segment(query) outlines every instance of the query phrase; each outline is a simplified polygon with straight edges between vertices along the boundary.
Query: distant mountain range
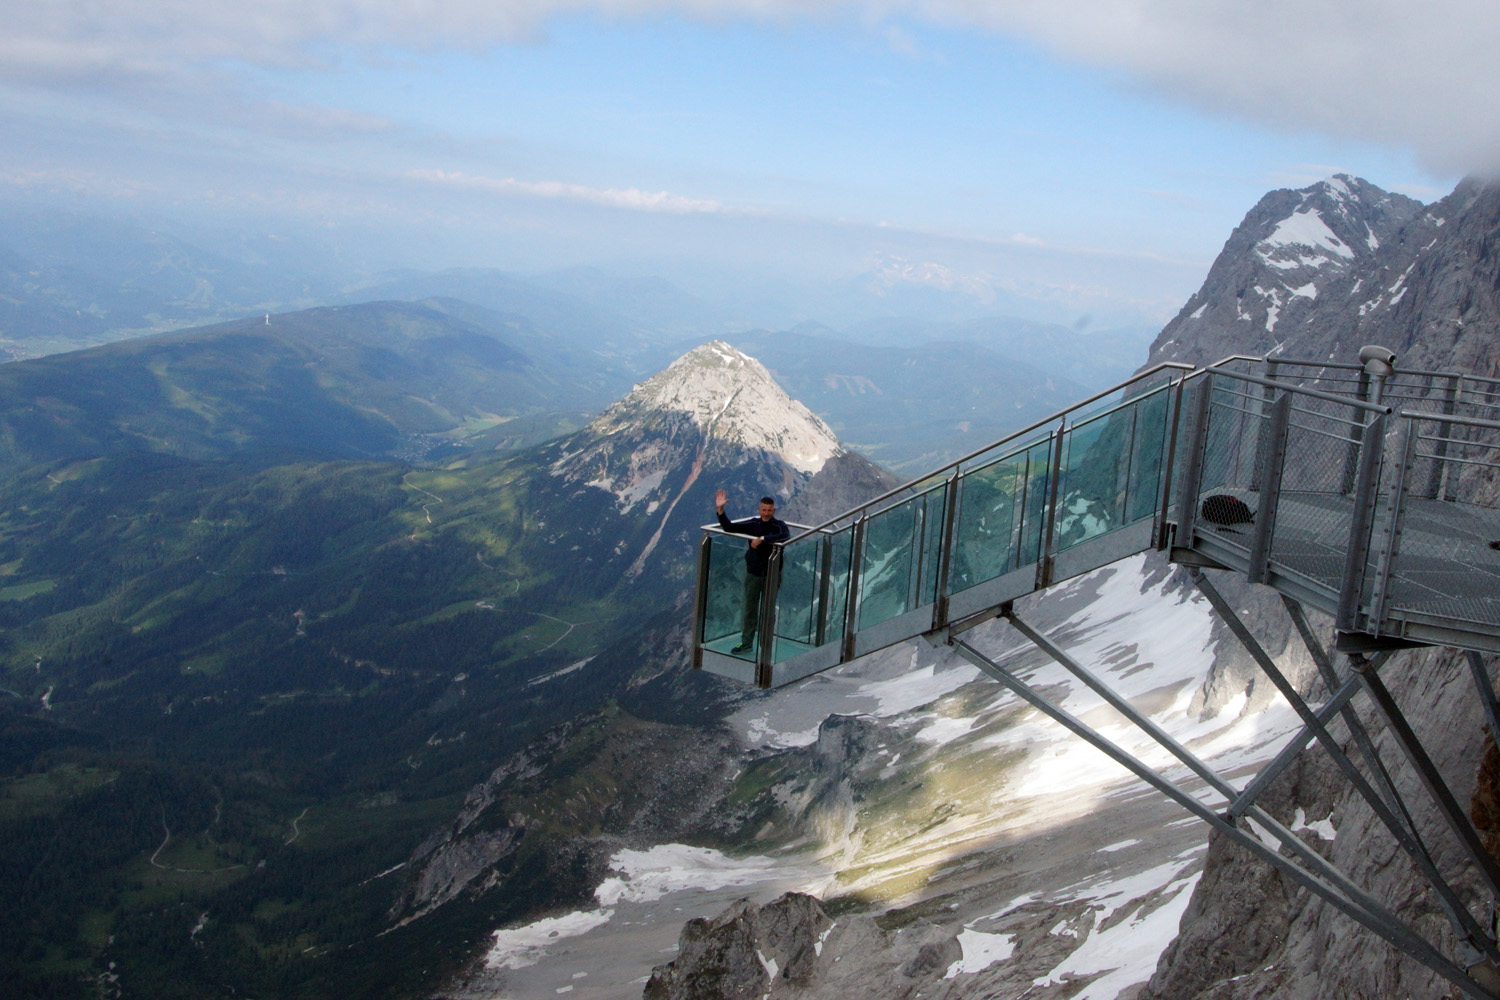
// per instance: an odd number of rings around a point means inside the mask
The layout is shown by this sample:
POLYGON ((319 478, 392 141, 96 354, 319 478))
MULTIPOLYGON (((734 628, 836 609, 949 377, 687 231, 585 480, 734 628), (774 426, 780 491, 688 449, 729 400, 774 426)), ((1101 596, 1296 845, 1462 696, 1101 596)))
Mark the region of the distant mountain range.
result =
MULTIPOLYGON (((869 720, 809 720, 816 744, 745 767, 722 719, 751 695, 681 668, 693 542, 720 486, 743 512, 762 491, 784 495, 787 515, 815 521, 895 483, 842 437, 918 463, 1004 422, 1029 422, 1113 369, 1129 341, 1063 327, 879 322, 836 336, 824 327, 738 334, 671 354, 705 313, 675 329, 667 321, 699 308, 664 286, 576 272, 533 283, 487 271, 394 279, 370 290, 396 299, 277 313, 0 366, 0 894, 0 966, 21 996, 447 996, 456 972, 478 966, 494 928, 593 905, 612 851, 674 840, 743 848, 775 817, 796 816, 795 834, 857 843, 863 797, 886 801, 892 852, 986 782, 966 747, 906 761, 902 772, 869 720), (1099 353, 1076 383, 1015 358, 1079 365, 1072 346, 1095 338, 1099 353)), ((1414 363, 1496 370, 1498 194, 1473 183, 1427 209, 1346 177, 1297 192, 1273 192, 1238 229, 1203 287, 1156 342, 1152 359, 1212 360, 1227 353, 1343 353, 1382 339, 1414 363)), ((1236 884, 1237 892, 1198 898, 1145 997, 1292 995, 1304 987, 1383 996, 1396 992, 1380 942, 1343 931, 1234 858, 1213 856, 1203 884, 1236 884)), ((919 926, 925 942, 895 963, 856 942, 838 955, 922 976, 954 994, 1004 977, 999 963, 948 981, 958 927, 927 903, 878 919, 884 932, 919 926)), ((1396 693, 1443 734, 1444 763, 1478 760, 1478 733, 1451 724, 1442 693, 1460 662, 1431 658, 1396 693)), ((992 712, 959 694, 942 712, 902 716, 913 751, 992 712)), ((1331 782, 1310 770, 1285 795, 1310 816, 1348 815, 1331 782)), ((1071 948, 1092 915, 1066 926, 1039 910, 1030 940, 1071 948)), ((941 865, 915 864, 901 880, 965 872, 968 861, 934 838, 941 865)), ((23 306, 63 314, 82 300, 21 283, 23 306)), ((39 241, 5 265, 34 283, 39 241)), ((1393 869, 1392 894, 1418 897, 1393 869)))
MULTIPOLYGON (((557 725, 583 726, 570 748, 630 746, 645 714, 663 709, 663 648, 643 659, 634 650, 689 592, 697 530, 723 487, 741 513, 769 489, 811 509, 889 488, 895 480, 849 452, 754 361, 719 343, 692 352, 577 432, 533 449, 469 453, 421 470, 387 457, 405 435, 531 365, 529 357, 431 307, 388 303, 303 313, 6 365, 5 460, 0 479, 0 876, 0 963, 20 995, 85 995, 106 977, 124 996, 408 996, 468 958, 489 927, 592 891, 590 853, 598 830, 634 821, 610 802, 548 815, 551 787, 532 788, 527 807, 468 816, 449 850, 421 846, 452 823, 467 790, 500 762, 557 725), (414 398, 447 389, 446 407, 414 398)), ((704 712, 725 695, 709 693, 688 714, 704 712)))
POLYGON ((915 476, 983 446, 1052 413, 1088 394, 1085 386, 1020 360, 1018 356, 971 341, 925 341, 914 335, 904 346, 873 346, 837 336, 833 331, 809 325, 781 333, 754 333, 731 338, 734 343, 763 361, 788 392, 828 420, 836 432, 864 455, 908 476, 915 476))
POLYGON ((164 221, 146 223, 128 218, 8 205, 0 207, 0 357, 31 357, 154 332, 242 316, 249 312, 295 308, 329 300, 338 287, 336 256, 325 249, 266 235, 186 233, 164 221))
POLYGON ((596 363, 580 367, 546 346, 530 352, 517 345, 537 346, 537 335, 524 320, 499 318, 460 304, 373 303, 261 317, 182 332, 123 341, 72 354, 56 355, 0 366, 0 461, 22 464, 64 457, 147 451, 200 459, 253 450, 278 450, 322 457, 415 457, 454 447, 514 447, 544 440, 578 426, 626 380, 596 363))

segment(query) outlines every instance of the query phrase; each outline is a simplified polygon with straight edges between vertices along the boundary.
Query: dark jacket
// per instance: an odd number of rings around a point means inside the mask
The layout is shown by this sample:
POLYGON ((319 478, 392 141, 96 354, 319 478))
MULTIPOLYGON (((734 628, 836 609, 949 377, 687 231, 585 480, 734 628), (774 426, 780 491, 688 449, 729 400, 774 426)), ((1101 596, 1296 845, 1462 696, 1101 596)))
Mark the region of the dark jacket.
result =
POLYGON ((767 543, 786 542, 790 537, 790 531, 786 523, 774 517, 766 522, 757 517, 731 522, 722 511, 715 511, 722 530, 728 532, 756 536, 767 540, 762 545, 747 548, 745 560, 748 572, 755 576, 765 576, 773 545, 767 543))

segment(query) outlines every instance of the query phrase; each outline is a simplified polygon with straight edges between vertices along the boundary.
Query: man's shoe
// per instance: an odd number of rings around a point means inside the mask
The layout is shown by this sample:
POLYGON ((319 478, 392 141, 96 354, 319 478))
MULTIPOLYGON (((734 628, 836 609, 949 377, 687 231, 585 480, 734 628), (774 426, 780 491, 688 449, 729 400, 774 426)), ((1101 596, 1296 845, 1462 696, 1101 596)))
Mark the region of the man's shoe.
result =
POLYGON ((753 644, 747 643, 742 643, 733 647, 730 651, 733 654, 737 654, 747 652, 751 650, 753 644))

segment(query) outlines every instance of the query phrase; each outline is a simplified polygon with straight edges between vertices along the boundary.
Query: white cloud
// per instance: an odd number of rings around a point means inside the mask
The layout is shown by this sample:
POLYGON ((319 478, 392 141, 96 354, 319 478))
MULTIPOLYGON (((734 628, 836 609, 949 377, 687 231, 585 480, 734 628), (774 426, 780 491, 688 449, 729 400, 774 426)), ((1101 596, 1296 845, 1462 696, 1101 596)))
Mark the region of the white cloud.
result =
POLYGON ((1485 0, 1440 0, 1419 5, 1397 0, 1268 0, 1250 5, 1239 0, 1089 0, 1067 4, 1034 4, 1019 0, 921 0, 920 7, 934 16, 1032 37, 1073 59, 1127 73, 1131 78, 1185 102, 1290 129, 1312 129, 1342 137, 1412 147, 1433 169, 1489 172, 1500 167, 1500 65, 1493 57, 1493 40, 1500 36, 1500 7, 1485 0))
POLYGON ((431 169, 409 171, 406 176, 412 179, 442 185, 486 191, 500 194, 559 199, 630 210, 676 214, 717 213, 726 210, 720 202, 677 195, 662 191, 651 192, 633 188, 612 188, 604 189, 554 181, 523 181, 512 178, 493 178, 431 169))
POLYGON ((1500 167, 1500 60, 1493 59, 1492 42, 1500 36, 1500 6, 1488 0, 1262 0, 1080 0, 1052 5, 1026 0, 512 0, 500 4, 489 0, 260 0, 252 4, 214 0, 140 0, 102 5, 93 0, 6 4, 5 32, 0 32, 0 77, 43 83, 101 84, 130 77, 175 76, 185 68, 234 62, 276 66, 315 63, 328 43, 372 50, 487 49, 535 36, 554 15, 585 11, 616 18, 672 14, 710 21, 738 18, 788 20, 849 14, 882 33, 897 51, 911 47, 909 35, 890 32, 893 18, 979 28, 1038 41, 1065 57, 1115 72, 1184 102, 1284 127, 1412 147, 1439 173, 1500 167))

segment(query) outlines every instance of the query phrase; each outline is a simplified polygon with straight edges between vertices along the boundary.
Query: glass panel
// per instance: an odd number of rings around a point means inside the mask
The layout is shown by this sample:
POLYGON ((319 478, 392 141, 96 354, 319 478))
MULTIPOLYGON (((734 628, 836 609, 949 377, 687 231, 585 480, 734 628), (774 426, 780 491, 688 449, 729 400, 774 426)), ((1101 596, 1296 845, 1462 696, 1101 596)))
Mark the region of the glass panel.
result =
POLYGON ((851 528, 839 532, 806 538, 784 548, 782 554, 782 569, 777 600, 777 639, 772 661, 779 662, 811 649, 841 640, 845 626, 844 609, 847 605, 851 528))
POLYGON ((1121 526, 1123 522, 1130 460, 1134 445, 1134 407, 1128 406, 1070 429, 1065 438, 1065 457, 1056 523, 1057 549, 1061 550, 1121 526))
POLYGON ((829 539, 829 570, 822 600, 827 611, 822 615, 823 644, 842 639, 846 624, 852 548, 852 525, 834 533, 829 539))
POLYGON ((1126 505, 1126 522, 1130 523, 1154 516, 1161 497, 1162 470, 1166 455, 1171 409, 1171 394, 1165 387, 1132 404, 1137 408, 1135 442, 1130 467, 1130 475, 1126 505))
POLYGON ((1012 569, 1036 563, 1040 557, 1042 536, 1045 528, 1046 508, 1049 498, 1053 443, 1050 439, 1032 447, 1027 453, 1026 482, 1020 529, 1017 536, 1015 559, 1012 569))
POLYGON ((918 605, 929 604, 936 600, 939 569, 941 565, 941 552, 944 518, 949 489, 947 484, 926 494, 925 526, 922 547, 922 556, 917 601, 918 605))
POLYGON ((918 497, 875 515, 866 521, 863 553, 860 570, 859 626, 861 630, 895 617, 911 609, 912 580, 917 541, 920 537, 924 498, 918 497))
POLYGON ((778 638, 777 657, 794 654, 790 648, 783 649, 783 643, 794 643, 810 649, 814 643, 818 626, 818 600, 822 566, 823 539, 817 535, 783 547, 781 554, 781 570, 777 598, 776 630, 778 638))
POLYGON ((709 535, 711 541, 707 585, 707 594, 702 641, 704 646, 719 652, 751 660, 754 655, 749 651, 733 655, 730 650, 739 643, 743 620, 743 607, 745 571, 745 539, 716 535, 709 535))
POLYGON ((998 577, 1036 559, 1042 522, 1040 515, 1047 496, 1046 471, 1051 439, 1026 450, 965 473, 960 482, 958 515, 955 527, 950 572, 950 592, 961 591, 998 577))

